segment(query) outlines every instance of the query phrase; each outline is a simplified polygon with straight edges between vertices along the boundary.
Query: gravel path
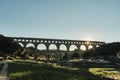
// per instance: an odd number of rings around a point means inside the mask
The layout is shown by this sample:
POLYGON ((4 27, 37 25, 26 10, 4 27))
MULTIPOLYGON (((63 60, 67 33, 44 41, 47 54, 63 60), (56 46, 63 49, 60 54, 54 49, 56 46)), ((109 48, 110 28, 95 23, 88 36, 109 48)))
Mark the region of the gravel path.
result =
POLYGON ((0 64, 3 64, 2 70, 0 72, 0 80, 9 80, 8 76, 7 75, 8 71, 7 73, 8 68, 8 64, 5 62, 0 62, 0 64))

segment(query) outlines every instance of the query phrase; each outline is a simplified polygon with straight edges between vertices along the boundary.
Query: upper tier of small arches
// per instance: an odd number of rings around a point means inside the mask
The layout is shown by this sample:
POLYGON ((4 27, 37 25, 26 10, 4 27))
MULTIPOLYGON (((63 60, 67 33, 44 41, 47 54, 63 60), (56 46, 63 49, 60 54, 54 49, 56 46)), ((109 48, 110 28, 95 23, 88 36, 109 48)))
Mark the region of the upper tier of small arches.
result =
POLYGON ((82 45, 85 44, 98 45, 104 45, 105 43, 106 42, 94 41, 90 41, 76 40, 70 40, 56 39, 51 39, 37 38, 23 38, 15 37, 11 37, 14 41, 19 42, 24 42, 37 43, 47 43, 60 44, 78 44, 82 45))

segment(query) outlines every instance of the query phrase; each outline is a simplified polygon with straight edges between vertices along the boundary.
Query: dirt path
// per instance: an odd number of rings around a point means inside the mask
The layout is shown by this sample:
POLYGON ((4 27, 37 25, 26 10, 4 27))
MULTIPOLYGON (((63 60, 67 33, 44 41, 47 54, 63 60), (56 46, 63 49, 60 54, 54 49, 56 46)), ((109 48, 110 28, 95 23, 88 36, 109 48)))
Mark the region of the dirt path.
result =
POLYGON ((9 80, 8 76, 7 75, 8 71, 7 73, 8 68, 8 64, 5 62, 0 62, 0 64, 3 64, 2 70, 0 72, 0 80, 9 80))

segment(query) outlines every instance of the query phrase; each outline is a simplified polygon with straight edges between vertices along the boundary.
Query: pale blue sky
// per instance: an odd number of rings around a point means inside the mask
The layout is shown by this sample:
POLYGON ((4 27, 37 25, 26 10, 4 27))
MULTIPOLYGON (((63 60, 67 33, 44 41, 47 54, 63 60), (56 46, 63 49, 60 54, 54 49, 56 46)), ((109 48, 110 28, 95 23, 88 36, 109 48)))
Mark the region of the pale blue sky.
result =
POLYGON ((0 34, 2 34, 6 36, 15 37, 28 37, 47 38, 64 39, 81 40, 85 40, 89 39, 93 40, 109 42, 113 42, 120 41, 120 0, 0 0, 0 34))

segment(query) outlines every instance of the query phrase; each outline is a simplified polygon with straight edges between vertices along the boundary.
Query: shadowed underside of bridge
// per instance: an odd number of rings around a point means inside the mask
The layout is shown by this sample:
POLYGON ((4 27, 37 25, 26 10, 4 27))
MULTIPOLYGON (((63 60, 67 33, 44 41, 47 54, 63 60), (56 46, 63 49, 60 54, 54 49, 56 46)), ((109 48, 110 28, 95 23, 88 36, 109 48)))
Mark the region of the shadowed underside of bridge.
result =
POLYGON ((96 48, 97 47, 105 44, 105 42, 95 41, 91 41, 77 40, 71 40, 57 39, 53 39, 39 38, 33 38, 19 37, 8 37, 10 38, 17 42, 24 47, 27 47, 28 44, 33 44, 36 50, 37 48, 38 50, 38 46, 42 44, 43 45, 46 47, 46 51, 49 51, 50 50, 50 46, 52 45, 56 46, 56 50, 59 51, 60 51, 60 47, 63 46, 64 46, 65 49, 66 47, 66 51, 70 51, 70 47, 73 46, 77 47, 76 48, 76 49, 81 50, 81 46, 84 46, 86 49, 87 51, 89 48, 89 46, 92 46, 92 48, 96 48))

